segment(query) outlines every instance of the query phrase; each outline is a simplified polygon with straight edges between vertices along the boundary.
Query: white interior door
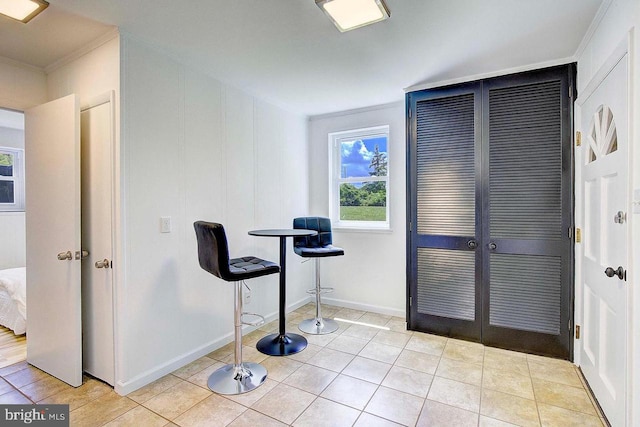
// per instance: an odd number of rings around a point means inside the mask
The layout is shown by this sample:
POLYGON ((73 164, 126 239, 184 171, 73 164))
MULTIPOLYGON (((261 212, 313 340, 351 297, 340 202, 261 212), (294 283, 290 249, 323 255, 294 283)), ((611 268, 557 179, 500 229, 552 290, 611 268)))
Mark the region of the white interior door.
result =
POLYGON ((83 361, 84 371, 114 386, 115 369, 114 364, 113 276, 111 267, 112 253, 112 120, 113 102, 108 98, 86 109, 81 112, 82 201, 82 249, 89 251, 82 263, 82 289, 83 361))
POLYGON ((624 55, 589 96, 582 102, 580 112, 583 152, 581 180, 584 218, 581 284, 583 321, 580 349, 580 364, 585 376, 611 424, 615 426, 625 426, 627 331, 628 318, 626 307, 627 293, 626 270, 628 263, 628 227, 626 216, 628 209, 628 74, 627 55, 624 55))
POLYGON ((27 321, 27 359, 29 363, 74 386, 82 385, 81 287, 81 264, 75 252, 81 249, 81 231, 80 108, 77 96, 71 95, 30 109, 25 112, 25 130, 26 236, 26 253, 28 314, 27 321))

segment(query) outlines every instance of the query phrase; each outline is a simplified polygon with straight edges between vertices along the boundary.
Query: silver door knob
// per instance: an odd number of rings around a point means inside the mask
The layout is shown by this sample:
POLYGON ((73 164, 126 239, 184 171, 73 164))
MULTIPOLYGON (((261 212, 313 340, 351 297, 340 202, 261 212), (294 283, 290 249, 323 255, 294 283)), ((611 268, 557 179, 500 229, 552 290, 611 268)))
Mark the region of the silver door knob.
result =
POLYGON ((496 243, 492 242, 491 241, 488 245, 488 248, 491 250, 496 250, 497 248, 497 247, 496 243))
POLYGON ((95 267, 98 268, 108 268, 110 267, 110 263, 108 259, 106 259, 99 261, 95 262, 95 267))
POLYGON ((620 224, 624 224, 626 221, 626 213, 622 211, 618 211, 614 217, 614 223, 620 224))
POLYGON ((65 251, 67 252, 62 252, 57 255, 57 259, 62 261, 67 260, 72 260, 73 258, 71 251, 65 251))

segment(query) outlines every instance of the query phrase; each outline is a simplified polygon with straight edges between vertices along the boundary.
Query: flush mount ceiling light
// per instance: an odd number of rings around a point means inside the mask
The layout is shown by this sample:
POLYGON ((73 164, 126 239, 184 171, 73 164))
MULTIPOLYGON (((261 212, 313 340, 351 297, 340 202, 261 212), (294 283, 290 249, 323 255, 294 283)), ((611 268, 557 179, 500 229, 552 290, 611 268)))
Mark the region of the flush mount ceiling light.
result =
POLYGON ((0 0, 0 14, 1 14, 24 23, 28 22, 50 5, 46 0, 0 0))
POLYGON ((317 6, 321 8, 325 14, 329 17, 341 33, 384 20, 390 17, 390 11, 383 0, 315 0, 317 6))

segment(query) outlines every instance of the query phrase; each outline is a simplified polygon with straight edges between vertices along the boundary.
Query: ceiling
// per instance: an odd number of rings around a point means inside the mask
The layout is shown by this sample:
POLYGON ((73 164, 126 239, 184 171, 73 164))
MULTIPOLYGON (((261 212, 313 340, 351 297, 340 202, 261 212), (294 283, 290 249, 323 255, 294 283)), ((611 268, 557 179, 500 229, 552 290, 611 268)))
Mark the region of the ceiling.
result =
POLYGON ((339 32, 312 0, 50 0, 51 6, 29 24, 23 25, 0 18, 0 55, 43 68, 116 26, 122 32, 156 45, 159 49, 189 65, 260 98, 293 112, 309 116, 387 103, 402 100, 407 87, 444 81, 520 67, 572 58, 603 0, 387 0, 392 17, 383 22, 344 33, 339 32))

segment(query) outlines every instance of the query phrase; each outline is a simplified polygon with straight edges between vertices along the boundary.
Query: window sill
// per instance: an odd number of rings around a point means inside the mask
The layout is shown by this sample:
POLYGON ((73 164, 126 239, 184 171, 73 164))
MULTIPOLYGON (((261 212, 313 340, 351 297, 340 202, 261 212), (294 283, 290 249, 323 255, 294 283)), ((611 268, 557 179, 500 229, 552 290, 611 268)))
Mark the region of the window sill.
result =
POLYGON ((389 234, 393 233, 393 229, 389 227, 371 227, 363 226, 359 227, 355 226, 345 226, 333 225, 331 230, 338 232, 344 232, 367 233, 372 233, 389 234))

